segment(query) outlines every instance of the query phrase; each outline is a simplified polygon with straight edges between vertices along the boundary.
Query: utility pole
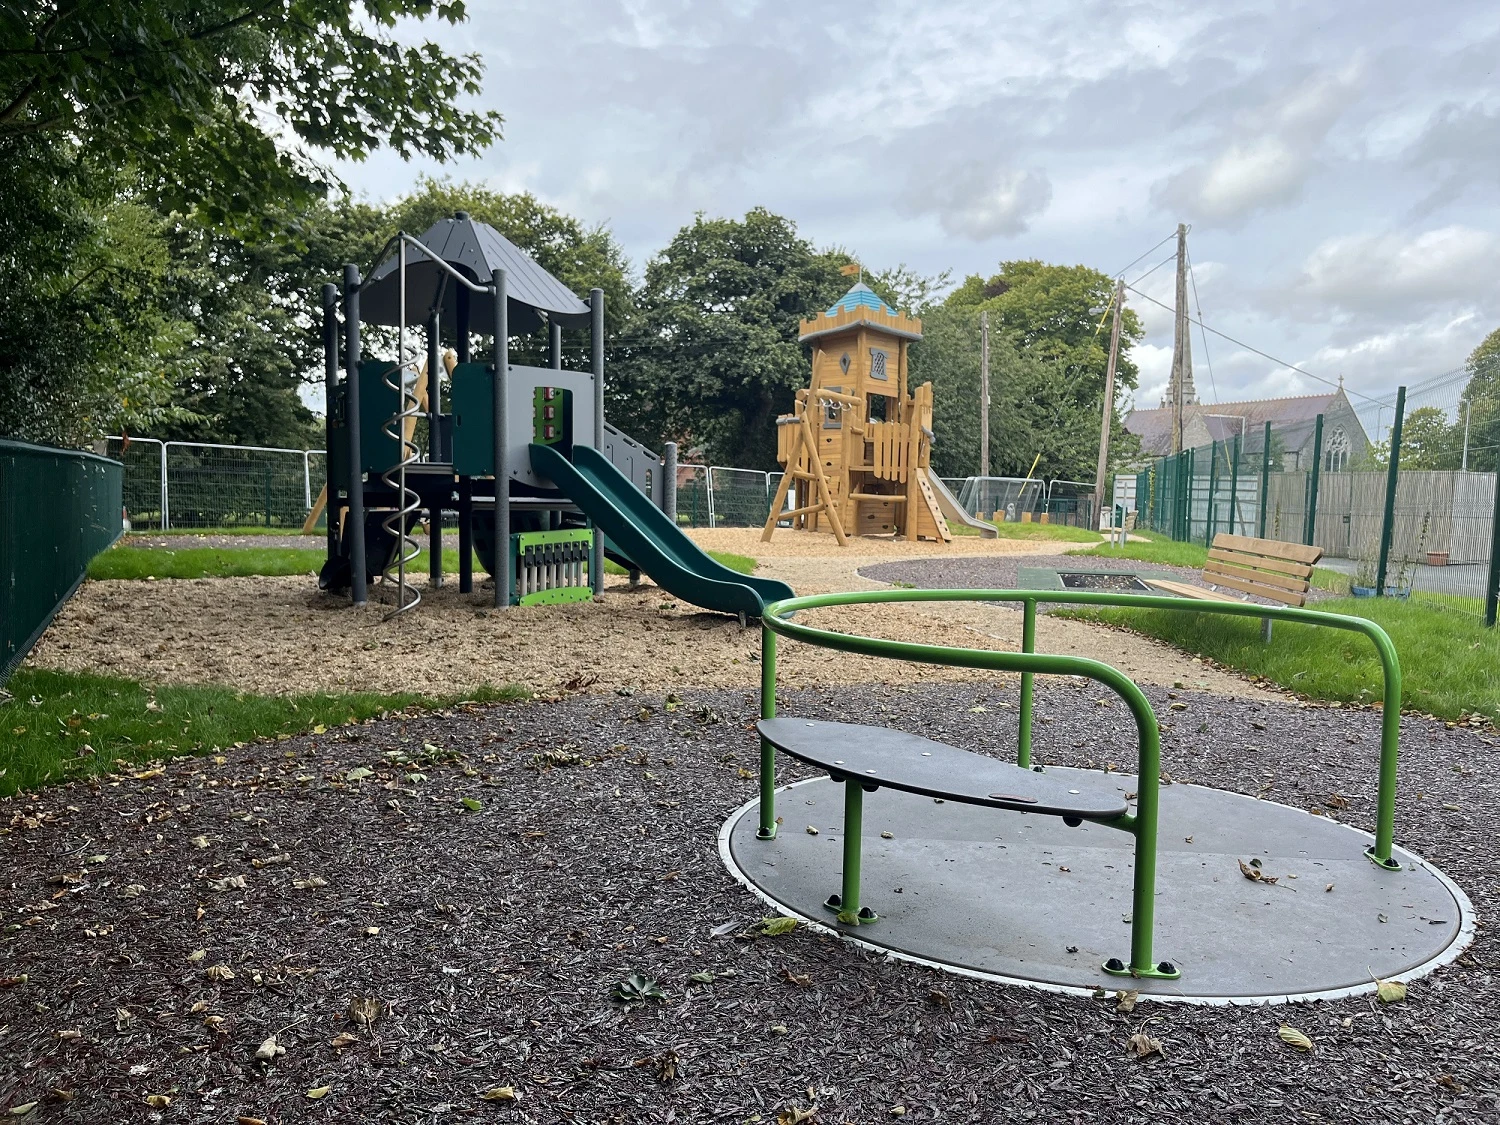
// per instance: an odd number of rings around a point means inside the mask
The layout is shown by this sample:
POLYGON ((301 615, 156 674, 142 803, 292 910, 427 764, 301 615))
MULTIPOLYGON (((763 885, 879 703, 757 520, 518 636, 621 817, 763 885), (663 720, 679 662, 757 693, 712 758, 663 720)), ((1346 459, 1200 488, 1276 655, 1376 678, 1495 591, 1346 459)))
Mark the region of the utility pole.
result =
POLYGON ((989 319, 987 310, 982 310, 980 316, 981 340, 980 421, 980 476, 985 477, 990 476, 990 425, 989 319))
POLYGON ((1124 290, 1124 282, 1122 277, 1117 284, 1113 300, 1113 317, 1103 400, 1101 434, 1095 484, 1095 494, 1098 514, 1102 514, 1106 499, 1104 493, 1113 416, 1115 379, 1117 366, 1124 290))
POLYGON ((1182 452, 1184 439, 1184 407, 1196 400, 1192 388, 1192 375, 1187 290, 1186 225, 1179 223, 1177 233, 1176 280, 1174 342, 1170 387, 1172 415, 1172 450, 1173 454, 1182 452))

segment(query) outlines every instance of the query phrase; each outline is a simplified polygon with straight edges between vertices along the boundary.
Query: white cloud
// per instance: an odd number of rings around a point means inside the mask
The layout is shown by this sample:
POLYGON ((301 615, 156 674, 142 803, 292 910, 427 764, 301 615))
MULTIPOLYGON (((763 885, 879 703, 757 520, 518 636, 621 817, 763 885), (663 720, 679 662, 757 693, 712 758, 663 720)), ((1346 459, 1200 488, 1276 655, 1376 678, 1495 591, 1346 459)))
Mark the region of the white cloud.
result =
POLYGON ((1335 307, 1346 312, 1400 312, 1451 301, 1495 304, 1495 262, 1500 251, 1500 240, 1494 233, 1460 225, 1453 225, 1414 234, 1395 232, 1371 233, 1331 238, 1310 253, 1293 288, 1297 300, 1335 307))
POLYGON ((1037 170, 1017 170, 986 166, 976 161, 945 169, 927 168, 922 170, 920 180, 914 177, 902 200, 913 212, 935 214, 945 232, 953 236, 979 241, 1001 236, 1014 235, 1026 230, 1029 222, 1046 209, 1051 199, 1051 184, 1044 172, 1037 170))

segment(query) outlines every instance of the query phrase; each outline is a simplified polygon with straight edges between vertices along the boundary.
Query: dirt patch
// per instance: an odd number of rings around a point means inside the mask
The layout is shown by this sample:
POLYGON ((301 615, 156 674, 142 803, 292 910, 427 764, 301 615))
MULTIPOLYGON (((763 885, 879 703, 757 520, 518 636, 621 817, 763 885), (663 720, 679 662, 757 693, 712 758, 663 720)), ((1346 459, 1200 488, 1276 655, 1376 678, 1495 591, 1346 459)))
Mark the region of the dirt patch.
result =
MULTIPOLYGON (((1369 996, 1290 1007, 1192 1008, 1073 998, 970 979, 870 954, 802 926, 774 938, 755 931, 767 909, 723 870, 714 838, 723 817, 755 794, 754 697, 745 691, 690 694, 670 713, 661 697, 595 695, 374 723, 0 801, 6 979, 0 990, 0 1111, 39 1103, 33 1119, 99 1122, 590 1122, 997 1122, 1478 1122, 1499 1120, 1500 938, 1485 926, 1464 958, 1413 985, 1405 1002, 1379 1006, 1369 996), (616 986, 635 973, 660 987, 660 999, 614 1000, 616 986), (1283 1021, 1308 1034, 1315 1049, 1299 1053, 1277 1035, 1283 1021), (1139 1059, 1128 1041, 1141 1031, 1162 1042, 1162 1054, 1139 1059), (486 1102, 483 1094, 506 1086, 520 1100, 486 1102)), ((1163 765, 1174 775, 1312 808, 1361 827, 1373 820, 1377 714, 1181 694, 1163 735, 1163 765)), ((1406 718, 1397 838, 1455 876, 1487 918, 1496 901, 1497 806, 1483 779, 1492 739, 1406 718)), ((980 752, 1006 752, 994 724, 1015 693, 953 684, 789 693, 786 714, 864 714, 980 752)), ((1089 689, 1054 681, 1038 692, 1037 752, 1072 766, 1132 760, 1130 724, 1102 721, 1089 689)))

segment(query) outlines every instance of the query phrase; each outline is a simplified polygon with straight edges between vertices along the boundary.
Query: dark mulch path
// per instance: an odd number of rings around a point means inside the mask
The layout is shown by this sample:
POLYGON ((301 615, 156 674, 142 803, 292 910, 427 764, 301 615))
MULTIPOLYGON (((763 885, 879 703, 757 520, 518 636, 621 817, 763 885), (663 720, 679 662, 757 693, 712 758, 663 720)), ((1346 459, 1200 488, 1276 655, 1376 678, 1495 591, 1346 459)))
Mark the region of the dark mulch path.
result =
MULTIPOLYGON (((861 576, 877 581, 930 589, 1012 589, 1018 586, 1018 572, 1021 567, 1081 571, 1149 571, 1169 574, 1176 580, 1207 588, 1200 569, 1089 555, 975 556, 948 558, 924 558, 874 564, 858 569, 861 576)), ((1309 602, 1332 596, 1330 592, 1315 588, 1309 591, 1309 602)), ((1247 596, 1246 600, 1262 602, 1266 600, 1247 596)), ((1018 608, 1020 603, 1000 603, 1018 608)))
MULTIPOLYGON (((775 938, 746 932, 764 909, 721 868, 715 836, 725 814, 754 795, 753 697, 704 692, 668 709, 661 699, 590 696, 385 722, 169 764, 163 773, 60 788, 0 803, 8 878, 1 891, 5 975, 29 978, 0 988, 0 1111, 37 1101, 36 1121, 629 1122, 791 1120, 791 1107, 820 1106, 815 1123, 911 1120, 1093 1122, 1476 1122, 1500 1120, 1500 991, 1490 930, 1460 962, 1413 986, 1407 1003, 1378 1007, 1371 998, 1268 1009, 1210 1009, 1146 1004, 1124 1015, 1114 1005, 977 982, 865 954, 803 928, 775 938), (634 970, 660 982, 667 1000, 629 1008, 611 999, 612 984, 634 970), (346 1013, 352 996, 386 1002, 372 1030, 354 1026, 346 1013), (1126 1040, 1141 1029, 1164 1041, 1164 1058, 1132 1058, 1126 1040), (1276 1036, 1283 1019, 1314 1037, 1315 1053, 1299 1053, 1276 1036), (508 1084, 522 1092, 518 1103, 480 1101, 480 1092, 508 1084), (256 1047, 274 1032, 286 1054, 257 1063, 256 1047), (209 980, 208 967, 229 966, 233 979, 209 980)), ((1308 807, 1340 794, 1355 825, 1372 818, 1377 716, 1367 712, 1235 700, 1158 692, 1168 772, 1308 807)), ((1446 868, 1489 917, 1499 888, 1492 736, 1408 718, 1398 839, 1446 868)), ((974 748, 993 746, 1015 712, 1010 692, 965 684, 807 692, 788 697, 787 711, 888 722, 974 748)), ((1039 694, 1038 751, 1057 762, 1132 762, 1121 705, 1100 706, 1095 686, 1052 681, 1039 694)))

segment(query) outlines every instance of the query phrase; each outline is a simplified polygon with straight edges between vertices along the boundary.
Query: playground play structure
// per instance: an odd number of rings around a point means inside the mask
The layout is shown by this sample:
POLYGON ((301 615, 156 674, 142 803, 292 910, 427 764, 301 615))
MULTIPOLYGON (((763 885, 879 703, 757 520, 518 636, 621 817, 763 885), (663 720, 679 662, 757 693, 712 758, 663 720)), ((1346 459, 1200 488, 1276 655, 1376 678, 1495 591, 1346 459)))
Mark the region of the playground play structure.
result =
POLYGON ((763 602, 792 596, 784 583, 739 574, 717 563, 687 537, 653 497, 666 501, 675 480, 654 453, 607 424, 604 415, 604 295, 594 288, 587 303, 488 225, 460 212, 416 237, 401 231, 385 246, 367 280, 355 265, 345 265, 342 287, 326 284, 321 299, 328 411, 327 557, 319 584, 365 604, 370 580, 383 575, 395 582, 397 614, 417 605, 421 594, 407 579, 418 548, 410 534, 425 513, 429 524, 429 584, 443 583, 442 513, 458 514, 459 590, 472 592, 474 554, 493 578, 495 606, 587 599, 602 590, 604 557, 651 576, 663 589, 696 605, 729 613, 758 614, 763 602), (510 364, 510 338, 547 330, 549 368, 510 364), (588 331, 590 371, 563 368, 564 329, 588 331), (394 356, 366 356, 363 329, 366 324, 394 328, 394 356), (474 336, 489 337, 489 357, 475 358, 474 336), (425 440, 418 441, 418 423, 425 419, 425 440))
POLYGON ((762 532, 768 541, 781 521, 801 530, 829 530, 843 546, 850 535, 898 534, 909 540, 926 539, 951 543, 950 520, 961 522, 988 537, 998 534, 992 525, 972 517, 931 470, 933 391, 930 383, 908 390, 908 346, 921 338, 921 321, 897 312, 860 281, 822 315, 801 323, 799 341, 813 345, 810 387, 797 393, 792 413, 778 417, 778 459, 785 471, 762 532), (793 497, 791 510, 784 511, 788 495, 793 497))
POLYGON ((1400 662, 1386 633, 1371 621, 1301 608, 1139 594, 1061 590, 885 590, 800 597, 766 606, 763 618, 759 798, 731 815, 720 835, 724 861, 747 887, 790 914, 834 925, 848 937, 886 952, 973 974, 1070 991, 1092 991, 1113 977, 1152 997, 1232 1004, 1334 996, 1374 990, 1378 979, 1412 979, 1456 958, 1473 939, 1474 915, 1467 898, 1444 874, 1394 844, 1401 689, 1400 662), (1145 693, 1121 671, 1096 660, 1034 652, 1038 605, 1121 606, 1266 618, 1354 631, 1373 643, 1384 674, 1374 838, 1325 816, 1204 786, 1163 781, 1159 724, 1145 693), (896 730, 777 714, 777 641, 782 636, 844 652, 1021 674, 1015 765, 896 730), (1137 773, 1044 766, 1032 760, 1033 680, 1037 673, 1091 679, 1122 701, 1136 729, 1137 773), (866 637, 796 622, 799 611, 877 603, 1019 601, 1024 615, 1022 652, 971 650, 866 637), (774 780, 778 749, 826 772, 778 790, 774 780), (830 828, 782 831, 777 799, 830 828), (880 888, 877 906, 863 897, 866 883, 880 888), (827 895, 830 866, 839 867, 836 892, 827 895), (1122 922, 1129 927, 1129 952, 1122 948, 1122 922))

